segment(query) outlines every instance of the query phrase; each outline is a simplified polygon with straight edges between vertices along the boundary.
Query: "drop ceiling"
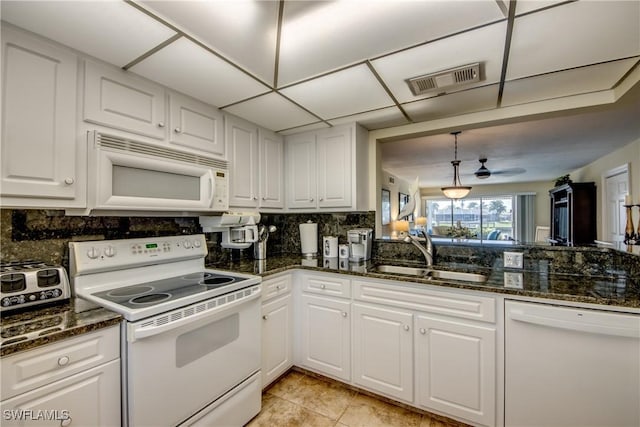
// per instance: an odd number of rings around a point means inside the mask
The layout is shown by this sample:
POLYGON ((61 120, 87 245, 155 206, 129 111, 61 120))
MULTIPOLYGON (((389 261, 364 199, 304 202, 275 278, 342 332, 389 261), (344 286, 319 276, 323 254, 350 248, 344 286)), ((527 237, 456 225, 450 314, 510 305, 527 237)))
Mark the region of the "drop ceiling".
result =
MULTIPOLYGON (((356 121, 370 130, 387 128, 554 99, 611 90, 621 85, 640 65, 640 1, 519 1, 494 0, 462 1, 219 1, 1 1, 1 15, 3 20, 160 83, 284 135, 356 121), (407 84, 406 79, 480 62, 480 81, 415 96, 407 84)), ((446 167, 452 154, 435 148, 430 157, 446 167)), ((521 148, 517 133, 505 139, 521 148)), ((464 144, 466 133, 461 136, 461 154, 467 149, 464 144)))

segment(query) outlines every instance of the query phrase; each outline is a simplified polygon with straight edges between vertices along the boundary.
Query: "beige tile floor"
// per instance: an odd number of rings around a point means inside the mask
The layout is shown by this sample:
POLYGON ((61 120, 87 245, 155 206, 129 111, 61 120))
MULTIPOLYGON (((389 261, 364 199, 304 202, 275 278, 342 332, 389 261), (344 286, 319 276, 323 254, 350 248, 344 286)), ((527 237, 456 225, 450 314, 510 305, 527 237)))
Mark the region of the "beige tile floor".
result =
POLYGON ((466 425, 455 421, 416 412, 383 401, 351 389, 337 382, 320 378, 292 370, 264 392, 262 399, 262 410, 246 427, 294 427, 298 426, 311 427, 425 427, 460 427, 466 425))

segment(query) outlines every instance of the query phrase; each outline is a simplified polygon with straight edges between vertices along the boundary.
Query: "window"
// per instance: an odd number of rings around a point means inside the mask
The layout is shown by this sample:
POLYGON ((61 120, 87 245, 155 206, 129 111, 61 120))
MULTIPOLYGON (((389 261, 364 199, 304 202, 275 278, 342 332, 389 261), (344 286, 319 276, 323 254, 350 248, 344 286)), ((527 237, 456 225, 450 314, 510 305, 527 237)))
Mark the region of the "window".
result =
POLYGON ((514 196, 510 195, 503 196, 492 196, 462 199, 458 200, 444 199, 430 199, 426 201, 426 207, 428 231, 432 236, 453 237, 486 240, 514 240, 515 233, 514 222, 514 196))

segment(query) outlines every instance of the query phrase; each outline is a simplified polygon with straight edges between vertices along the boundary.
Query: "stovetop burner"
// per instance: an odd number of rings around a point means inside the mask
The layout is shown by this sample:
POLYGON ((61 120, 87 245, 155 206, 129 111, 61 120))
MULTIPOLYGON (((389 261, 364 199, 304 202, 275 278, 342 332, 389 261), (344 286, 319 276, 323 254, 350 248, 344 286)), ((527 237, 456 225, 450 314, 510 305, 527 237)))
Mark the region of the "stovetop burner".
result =
POLYGON ((129 302, 133 304, 153 304, 161 302, 166 300, 170 298, 172 294, 164 293, 152 293, 154 294, 149 294, 132 298, 129 302))
POLYGON ((217 289, 222 289, 227 286, 246 280, 242 277, 203 271, 191 273, 185 275, 108 290, 95 293, 94 296, 128 308, 137 309, 183 298, 217 289))

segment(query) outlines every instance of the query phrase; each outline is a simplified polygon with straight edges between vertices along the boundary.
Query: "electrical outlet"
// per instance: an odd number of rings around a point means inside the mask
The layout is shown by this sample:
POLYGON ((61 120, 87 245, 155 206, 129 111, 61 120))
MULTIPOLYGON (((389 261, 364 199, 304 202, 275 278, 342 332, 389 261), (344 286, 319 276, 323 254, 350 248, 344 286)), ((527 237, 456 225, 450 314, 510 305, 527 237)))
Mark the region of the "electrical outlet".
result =
POLYGON ((508 272, 504 272, 504 284, 505 288, 523 289, 523 273, 508 272))
POLYGON ((504 252, 504 267, 511 268, 518 268, 523 269, 523 253, 509 252, 504 252))

